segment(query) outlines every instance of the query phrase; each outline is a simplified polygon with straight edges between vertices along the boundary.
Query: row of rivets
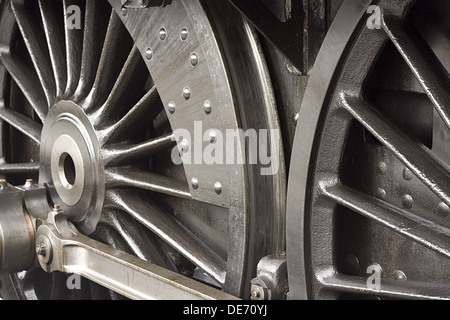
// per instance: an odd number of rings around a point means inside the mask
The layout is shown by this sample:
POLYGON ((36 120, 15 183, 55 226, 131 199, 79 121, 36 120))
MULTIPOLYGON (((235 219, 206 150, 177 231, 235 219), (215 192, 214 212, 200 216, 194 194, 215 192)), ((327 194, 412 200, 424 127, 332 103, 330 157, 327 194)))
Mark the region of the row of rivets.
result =
MULTIPOLYGON (((198 66, 199 61, 199 57, 196 52, 192 52, 189 56, 189 62, 192 67, 198 66)), ((182 96, 187 102, 191 97, 191 90, 189 86, 185 86, 182 91, 182 96)), ((189 150, 189 143, 186 139, 182 139, 180 143, 180 147, 182 152, 187 153, 189 150)), ((212 105, 209 100, 205 100, 203 104, 203 109, 206 114, 210 114, 212 110, 212 105)), ((168 31, 164 28, 159 29, 159 39, 162 41, 166 40, 168 36, 168 31)), ((189 35, 188 28, 182 28, 180 32, 180 38, 182 41, 186 41, 189 35)), ((168 110, 170 114, 174 114, 177 107, 175 101, 170 101, 167 106, 168 110)), ((145 58, 148 60, 152 60, 154 53, 152 48, 148 47, 145 52, 145 58)), ((214 191, 218 194, 222 194, 222 185, 219 181, 214 184, 214 191)), ((215 143, 217 139, 217 135, 215 131, 211 130, 209 134, 209 139, 211 143, 215 143)), ((191 180, 191 185, 194 190, 197 190, 199 187, 199 181, 195 176, 191 180)), ((127 10, 124 6, 122 13, 126 15, 127 10)))
MULTIPOLYGON (((214 186, 214 190, 218 195, 221 194, 223 188, 221 183, 219 182, 215 182, 214 186)), ((197 190, 199 187, 199 180, 195 177, 194 176, 191 180, 191 185, 194 190, 197 190)))
MULTIPOLYGON (((360 272, 361 267, 360 262, 357 256, 353 254, 350 254, 346 256, 344 263, 344 267, 346 272, 352 275, 358 275, 360 272)), ((392 277, 396 280, 402 281, 406 281, 407 279, 406 275, 405 274, 402 270, 394 270, 392 273, 392 277)), ((383 271, 382 267, 377 263, 372 263, 370 266, 374 267, 379 271, 380 275, 383 271)))
MULTIPOLYGON (((203 104, 203 109, 205 113, 206 114, 210 114, 212 110, 212 106, 210 101, 208 100, 206 100, 203 104)), ((174 101, 170 101, 167 106, 168 106, 168 109, 171 114, 174 114, 176 110, 176 105, 174 101)), ((188 86, 183 89, 183 98, 184 96, 185 100, 189 100, 191 95, 191 92, 188 86)))
MULTIPOLYGON (((411 209, 414 203, 413 197, 409 194, 402 195, 402 203, 403 207, 407 209, 411 209)), ((450 214, 450 209, 448 205, 441 201, 437 207, 437 211, 441 216, 445 217, 450 214)), ((387 171, 387 166, 384 161, 380 161, 377 165, 376 170, 379 175, 384 175, 387 171)), ((408 168, 404 168, 402 174, 403 178, 407 181, 411 181, 414 175, 408 168)), ((376 194, 379 199, 385 199, 387 195, 386 191, 382 188, 377 188, 376 194)))

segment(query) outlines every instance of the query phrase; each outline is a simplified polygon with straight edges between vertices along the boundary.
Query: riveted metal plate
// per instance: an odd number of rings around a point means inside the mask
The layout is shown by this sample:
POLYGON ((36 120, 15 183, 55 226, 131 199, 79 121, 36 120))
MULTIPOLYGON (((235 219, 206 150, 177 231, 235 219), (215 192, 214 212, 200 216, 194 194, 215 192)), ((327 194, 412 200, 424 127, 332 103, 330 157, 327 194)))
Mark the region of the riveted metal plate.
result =
MULTIPOLYGON (((171 5, 146 11, 128 10, 128 15, 120 16, 136 42, 137 47, 144 53, 144 57, 167 113, 171 126, 177 141, 187 179, 190 183, 190 190, 193 199, 224 207, 233 206, 229 188, 243 175, 243 166, 238 164, 214 163, 205 164, 205 153, 212 144, 210 139, 202 139, 212 130, 223 133, 227 130, 237 130, 237 118, 230 86, 222 59, 212 58, 222 56, 208 21, 203 21, 207 15, 198 13, 204 10, 198 1, 173 1, 171 5), (217 188, 219 182, 221 186, 220 193, 217 188)), ((121 1, 110 1, 119 13, 121 9, 121 1)), ((240 152, 242 148, 238 140, 234 148, 240 152)), ((225 155, 219 159, 224 160, 225 155)))

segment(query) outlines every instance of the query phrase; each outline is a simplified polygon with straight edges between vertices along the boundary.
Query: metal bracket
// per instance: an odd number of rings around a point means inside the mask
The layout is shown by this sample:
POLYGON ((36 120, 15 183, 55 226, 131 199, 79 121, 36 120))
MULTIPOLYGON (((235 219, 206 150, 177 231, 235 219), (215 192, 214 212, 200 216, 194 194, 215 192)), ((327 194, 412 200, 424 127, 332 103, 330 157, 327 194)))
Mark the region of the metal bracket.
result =
POLYGON ((288 289, 286 252, 279 253, 263 257, 259 262, 257 266, 257 277, 251 280, 251 300, 285 300, 288 289))

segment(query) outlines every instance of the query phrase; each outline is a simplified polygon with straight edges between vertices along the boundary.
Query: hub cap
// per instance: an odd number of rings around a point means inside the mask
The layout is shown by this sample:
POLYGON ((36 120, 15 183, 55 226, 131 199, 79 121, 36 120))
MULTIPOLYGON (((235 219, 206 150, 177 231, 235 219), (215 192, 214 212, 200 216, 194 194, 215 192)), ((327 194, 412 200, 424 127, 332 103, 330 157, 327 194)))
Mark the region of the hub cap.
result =
POLYGON ((81 107, 71 101, 62 100, 50 109, 43 126, 40 155, 41 165, 39 181, 46 184, 50 187, 53 202, 61 207, 72 221, 79 223, 79 228, 88 234, 94 231, 100 217, 104 196, 104 171, 102 165, 103 161, 100 152, 99 143, 94 128, 81 107))

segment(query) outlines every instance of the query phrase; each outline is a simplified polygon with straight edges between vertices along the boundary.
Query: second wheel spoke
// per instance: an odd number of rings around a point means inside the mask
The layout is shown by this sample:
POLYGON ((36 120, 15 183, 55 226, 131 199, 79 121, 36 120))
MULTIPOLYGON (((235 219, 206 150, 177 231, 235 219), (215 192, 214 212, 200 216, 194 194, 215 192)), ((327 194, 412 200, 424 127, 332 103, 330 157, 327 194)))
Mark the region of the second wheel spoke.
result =
POLYGON ((340 292, 359 294, 363 294, 400 299, 418 299, 441 300, 447 300, 450 293, 450 286, 425 282, 409 281, 403 281, 388 279, 380 279, 379 289, 373 286, 368 286, 368 281, 371 281, 366 277, 361 277, 344 275, 336 273, 325 273, 323 277, 319 276, 319 280, 323 289, 332 290, 340 292))
POLYGON ((191 199, 192 198, 187 184, 174 179, 153 173, 141 171, 124 167, 125 168, 115 168, 107 169, 105 173, 106 175, 106 183, 107 187, 131 187, 143 189, 174 196, 187 199, 191 199))
POLYGON ((13 110, 4 108, 0 108, 0 118, 9 124, 13 127, 18 130, 38 144, 40 144, 42 125, 27 117, 13 110))
POLYGON ((372 134, 402 162, 434 193, 447 205, 450 206, 450 167, 442 161, 433 153, 416 139, 410 135, 407 134, 394 125, 380 113, 375 110, 372 106, 361 99, 348 96, 344 93, 340 94, 340 104, 345 109, 372 134))
POLYGON ((383 27, 386 32, 396 47, 419 82, 423 89, 430 99, 443 120, 447 127, 450 128, 450 80, 448 73, 425 42, 419 35, 417 30, 400 20, 390 17, 383 18, 383 27))
POLYGON ((450 231, 447 227, 442 226, 435 222, 427 220, 405 210, 396 207, 386 202, 371 196, 341 185, 336 185, 328 186, 324 183, 320 183, 320 188, 324 195, 355 212, 363 216, 380 223, 386 227, 430 249, 443 255, 450 259, 450 231))

